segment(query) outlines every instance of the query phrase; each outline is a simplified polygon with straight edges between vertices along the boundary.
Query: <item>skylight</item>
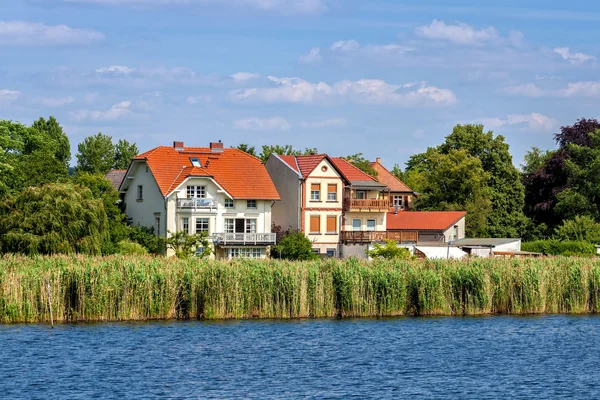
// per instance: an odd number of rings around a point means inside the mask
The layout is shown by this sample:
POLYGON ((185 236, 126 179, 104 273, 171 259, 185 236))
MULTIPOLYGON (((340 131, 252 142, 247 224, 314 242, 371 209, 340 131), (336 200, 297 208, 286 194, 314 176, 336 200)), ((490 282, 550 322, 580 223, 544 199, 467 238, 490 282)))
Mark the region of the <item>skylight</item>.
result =
POLYGON ((198 158, 190 158, 190 160, 191 162, 194 167, 197 167, 201 168, 202 167, 200 162, 198 158))

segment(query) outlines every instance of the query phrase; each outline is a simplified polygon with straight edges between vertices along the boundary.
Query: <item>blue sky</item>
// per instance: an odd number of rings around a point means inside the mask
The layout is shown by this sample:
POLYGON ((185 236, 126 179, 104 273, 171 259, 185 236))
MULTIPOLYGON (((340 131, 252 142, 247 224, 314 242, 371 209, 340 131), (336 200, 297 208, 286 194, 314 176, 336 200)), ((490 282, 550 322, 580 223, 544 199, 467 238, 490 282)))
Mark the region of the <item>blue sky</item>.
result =
POLYGON ((600 4, 590 1, 488 1, 448 1, 258 0, 17 0, 0 2, 0 118, 30 123, 40 116, 56 116, 71 139, 73 150, 84 137, 100 132, 137 142, 141 151, 178 140, 197 147, 220 138, 226 145, 291 144, 298 148, 312 147, 335 156, 361 152, 370 159, 381 157, 385 166, 402 165, 411 155, 441 143, 456 123, 481 123, 507 139, 517 166, 530 147, 554 148, 553 132, 581 117, 597 117, 600 94, 600 48, 597 40, 600 4))

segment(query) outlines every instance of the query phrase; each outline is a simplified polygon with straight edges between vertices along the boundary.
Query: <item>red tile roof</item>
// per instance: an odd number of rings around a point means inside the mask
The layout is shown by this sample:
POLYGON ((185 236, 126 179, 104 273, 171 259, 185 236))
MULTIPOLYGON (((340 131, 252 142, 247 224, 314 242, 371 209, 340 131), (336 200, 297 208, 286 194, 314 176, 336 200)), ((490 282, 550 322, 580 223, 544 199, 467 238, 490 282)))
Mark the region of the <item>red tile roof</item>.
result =
POLYGON ((300 172, 297 165, 296 161, 296 157, 292 155, 278 155, 278 157, 291 167, 294 171, 299 172, 300 172))
POLYGON ((105 174, 105 178, 109 180, 110 181, 112 186, 117 190, 119 190, 121 184, 126 175, 127 171, 128 170, 110 170, 109 172, 105 174))
POLYGON ((326 156, 327 155, 314 155, 300 156, 296 156, 296 161, 302 175, 305 178, 311 173, 326 156))
POLYGON ((412 192, 412 190, 403 182, 395 176, 381 164, 378 162, 370 162, 371 166, 377 171, 378 175, 376 179, 380 182, 388 186, 392 192, 412 192))
POLYGON ((461 219, 467 214, 463 211, 401 211, 396 214, 390 211, 387 215, 387 230, 427 230, 444 231, 456 224, 461 219))
POLYGON ((146 160, 163 195, 168 195, 189 177, 194 176, 205 176, 213 178, 217 183, 233 197, 239 199, 251 199, 280 200, 279 195, 265 167, 259 159, 235 148, 228 148, 219 153, 211 152, 210 148, 196 147, 186 147, 182 150, 177 150, 169 146, 160 146, 134 157, 134 160, 146 160), (201 168, 192 166, 190 158, 198 158, 201 168))
POLYGON ((364 172, 349 162, 339 157, 332 157, 331 159, 335 166, 337 168, 347 181, 351 182, 356 181, 377 181, 372 176, 364 172))

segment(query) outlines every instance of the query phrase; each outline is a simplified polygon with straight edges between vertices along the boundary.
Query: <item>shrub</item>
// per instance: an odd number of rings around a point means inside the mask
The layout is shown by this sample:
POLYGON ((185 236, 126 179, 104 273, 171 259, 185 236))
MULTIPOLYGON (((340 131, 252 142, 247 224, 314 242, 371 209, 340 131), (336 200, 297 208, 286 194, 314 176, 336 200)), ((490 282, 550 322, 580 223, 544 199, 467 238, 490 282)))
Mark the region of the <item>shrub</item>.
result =
POLYGON ((164 255, 166 246, 165 239, 154 234, 154 228, 149 228, 142 226, 137 225, 137 226, 130 227, 129 239, 142 245, 150 254, 157 255, 164 255))
POLYGON ((410 250, 406 248, 400 247, 392 240, 386 240, 386 244, 382 245, 378 243, 375 243, 372 250, 367 250, 366 252, 367 256, 372 258, 391 259, 409 259, 411 256, 410 250))
POLYGON ((148 255, 148 250, 140 244, 127 239, 120 241, 117 245, 117 253, 123 255, 148 255))
POLYGON ((547 240, 540 240, 538 241, 522 243, 522 250, 526 251, 542 253, 545 255, 550 255, 557 256, 561 255, 566 256, 592 256, 596 255, 596 249, 594 245, 590 243, 582 241, 569 241, 547 240))
POLYGON ((298 260, 302 261, 318 259, 318 256, 312 252, 312 243, 301 231, 287 231, 279 243, 271 248, 271 257, 276 258, 290 260, 298 260))

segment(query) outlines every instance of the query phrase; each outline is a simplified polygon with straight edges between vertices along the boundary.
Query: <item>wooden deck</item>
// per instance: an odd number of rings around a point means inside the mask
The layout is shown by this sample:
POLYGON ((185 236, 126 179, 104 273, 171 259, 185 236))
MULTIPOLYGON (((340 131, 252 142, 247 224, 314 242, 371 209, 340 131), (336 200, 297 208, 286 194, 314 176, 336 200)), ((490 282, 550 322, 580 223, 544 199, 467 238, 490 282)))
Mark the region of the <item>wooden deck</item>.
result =
POLYGON ((382 242, 386 240, 392 240, 398 243, 418 243, 418 232, 385 231, 341 231, 341 238, 342 242, 347 243, 355 244, 375 242, 382 242))

